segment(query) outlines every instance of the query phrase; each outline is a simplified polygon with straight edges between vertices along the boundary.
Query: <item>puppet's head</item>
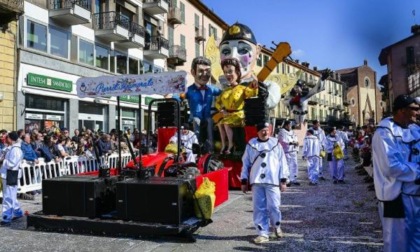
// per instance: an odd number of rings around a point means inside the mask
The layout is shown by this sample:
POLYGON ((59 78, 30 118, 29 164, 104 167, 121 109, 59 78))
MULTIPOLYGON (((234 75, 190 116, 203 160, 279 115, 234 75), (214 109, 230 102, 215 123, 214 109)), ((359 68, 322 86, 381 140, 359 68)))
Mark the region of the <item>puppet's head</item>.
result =
POLYGON ((220 55, 221 61, 231 58, 236 58, 240 65, 242 80, 247 79, 251 77, 253 69, 255 65, 261 50, 261 47, 257 43, 254 34, 248 26, 238 23, 233 24, 235 25, 230 26, 224 34, 221 42, 219 46, 220 51, 220 55))

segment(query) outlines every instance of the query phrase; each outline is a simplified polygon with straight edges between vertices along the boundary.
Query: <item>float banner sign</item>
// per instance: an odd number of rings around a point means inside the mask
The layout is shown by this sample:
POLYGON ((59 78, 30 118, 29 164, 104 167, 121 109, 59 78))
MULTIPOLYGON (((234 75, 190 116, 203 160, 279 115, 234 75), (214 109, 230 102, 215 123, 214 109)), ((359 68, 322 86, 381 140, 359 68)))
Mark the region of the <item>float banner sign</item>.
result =
POLYGON ((184 93, 186 90, 186 78, 187 72, 183 71, 178 71, 176 72, 152 73, 141 75, 127 75, 111 76, 91 77, 81 78, 76 82, 77 88, 77 95, 80 97, 91 97, 114 96, 141 95, 145 94, 149 95, 154 94, 164 95, 169 94, 175 94, 184 93))

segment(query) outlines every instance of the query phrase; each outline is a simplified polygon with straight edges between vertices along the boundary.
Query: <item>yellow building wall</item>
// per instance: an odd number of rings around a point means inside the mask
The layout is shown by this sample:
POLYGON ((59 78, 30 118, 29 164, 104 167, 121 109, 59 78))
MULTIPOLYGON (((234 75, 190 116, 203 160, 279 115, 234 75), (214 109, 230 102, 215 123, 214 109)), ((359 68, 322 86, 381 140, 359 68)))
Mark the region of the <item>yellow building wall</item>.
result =
POLYGON ((16 73, 17 69, 15 69, 15 53, 16 55, 15 45, 17 30, 17 23, 18 22, 14 21, 9 24, 9 29, 4 32, 0 32, 0 96, 3 95, 3 100, 0 100, 0 129, 12 130, 16 130, 16 120, 15 87, 16 73))

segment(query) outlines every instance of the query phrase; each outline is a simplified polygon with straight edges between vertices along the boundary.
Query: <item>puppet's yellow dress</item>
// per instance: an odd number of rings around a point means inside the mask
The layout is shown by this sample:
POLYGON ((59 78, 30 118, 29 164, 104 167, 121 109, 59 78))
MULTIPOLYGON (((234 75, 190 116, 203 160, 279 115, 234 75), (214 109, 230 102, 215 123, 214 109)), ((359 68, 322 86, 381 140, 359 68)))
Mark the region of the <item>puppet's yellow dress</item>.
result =
POLYGON ((226 112, 224 116, 217 124, 227 124, 232 127, 239 127, 244 126, 244 100, 257 95, 258 89, 245 86, 241 85, 235 85, 237 86, 227 88, 222 91, 221 95, 218 96, 216 100, 215 106, 218 111, 224 110, 226 112))

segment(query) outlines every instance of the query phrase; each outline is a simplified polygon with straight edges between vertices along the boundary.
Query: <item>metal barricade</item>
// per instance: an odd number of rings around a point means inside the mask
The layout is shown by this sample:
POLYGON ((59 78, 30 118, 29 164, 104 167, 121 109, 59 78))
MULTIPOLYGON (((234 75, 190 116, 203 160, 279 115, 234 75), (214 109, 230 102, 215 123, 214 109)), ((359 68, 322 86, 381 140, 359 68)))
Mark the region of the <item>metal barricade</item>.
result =
MULTIPOLYGON (((104 162, 104 156, 98 163, 97 159, 84 156, 70 156, 63 159, 59 162, 54 161, 46 162, 43 158, 39 158, 37 164, 24 160, 22 161, 21 168, 22 175, 19 181, 18 189, 18 193, 25 193, 38 190, 42 190, 42 180, 68 175, 74 175, 87 172, 97 171, 104 162)), ((118 165, 119 156, 117 152, 107 156, 108 166, 115 169, 118 165)), ((121 153, 122 166, 124 167, 131 159, 130 153, 121 153)), ((0 192, 0 197, 2 197, 2 192, 0 192)))

